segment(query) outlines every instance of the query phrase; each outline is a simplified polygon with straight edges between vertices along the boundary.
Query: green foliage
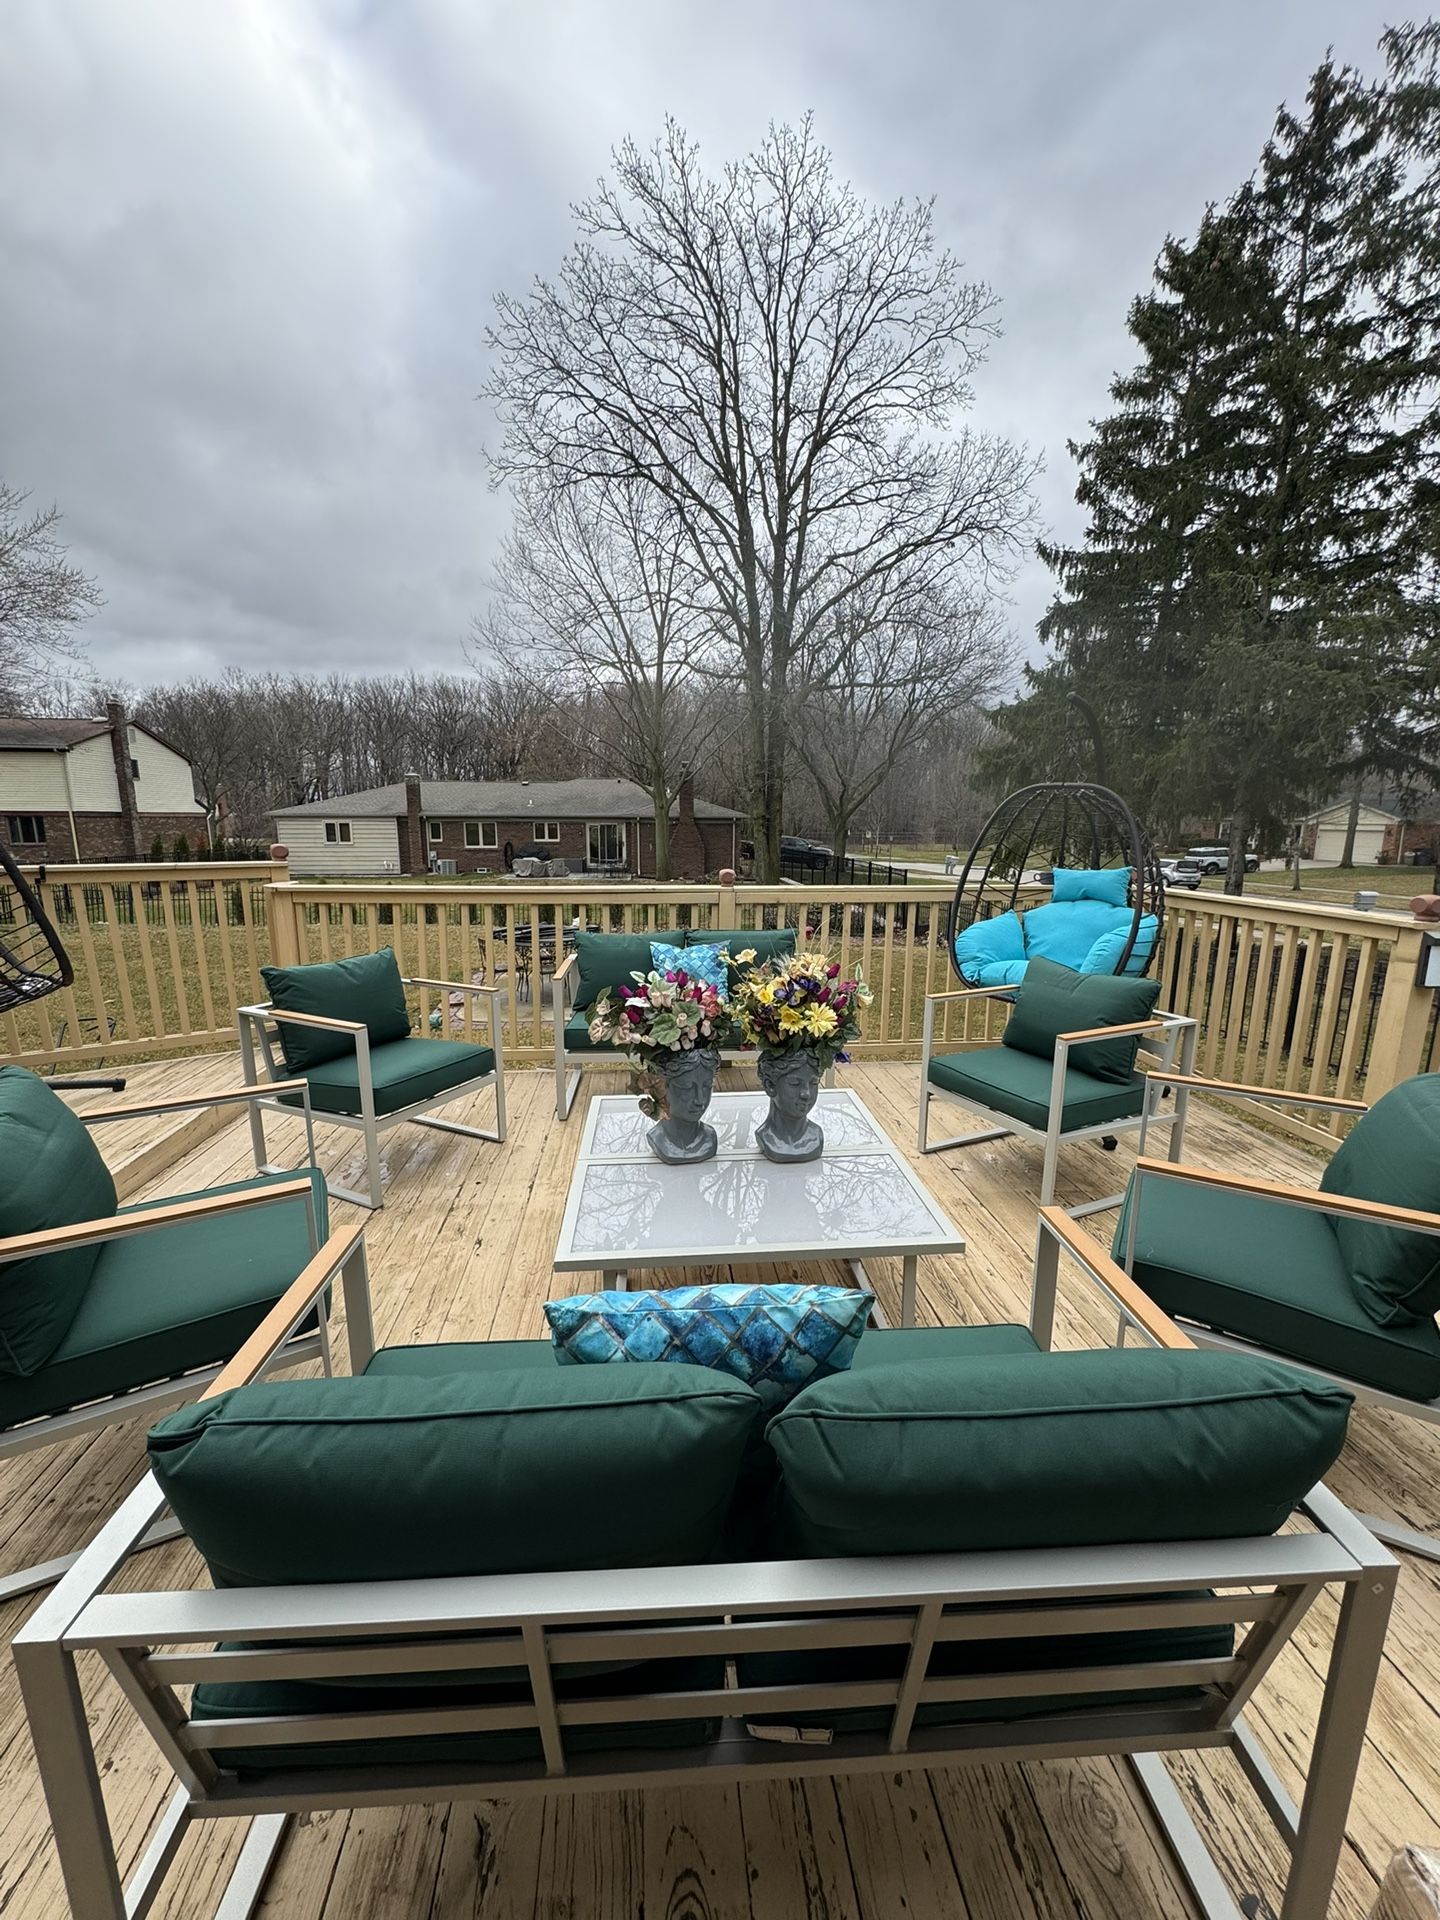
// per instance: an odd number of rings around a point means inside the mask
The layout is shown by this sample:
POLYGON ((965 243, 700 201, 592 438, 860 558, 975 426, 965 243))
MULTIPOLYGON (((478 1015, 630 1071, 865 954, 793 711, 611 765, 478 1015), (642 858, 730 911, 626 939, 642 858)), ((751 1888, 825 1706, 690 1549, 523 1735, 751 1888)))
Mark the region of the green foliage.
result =
POLYGON ((166 855, 165 843, 162 834, 157 832, 152 840, 149 856, 152 862, 164 862, 166 855))
POLYGON ((191 850, 188 838, 183 832, 176 837, 173 849, 173 858, 176 863, 185 863, 191 860, 191 850))

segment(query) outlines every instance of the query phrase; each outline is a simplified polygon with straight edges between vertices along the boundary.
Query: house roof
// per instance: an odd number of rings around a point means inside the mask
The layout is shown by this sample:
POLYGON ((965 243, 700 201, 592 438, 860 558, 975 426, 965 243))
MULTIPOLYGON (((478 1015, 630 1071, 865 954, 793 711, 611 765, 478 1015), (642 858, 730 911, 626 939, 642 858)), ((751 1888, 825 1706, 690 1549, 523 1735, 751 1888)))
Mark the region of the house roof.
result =
MULTIPOLYGON (((654 818, 654 807, 649 793, 636 782, 617 777, 552 781, 507 781, 487 782, 421 781, 421 809, 427 817, 486 817, 500 819, 561 819, 654 818)), ((273 819, 346 816, 354 818, 403 816, 407 808, 404 782, 273 810, 273 819)), ((696 797, 694 811, 698 819, 740 819, 737 811, 696 797)))
MULTIPOLYGON (((1316 824, 1338 817, 1348 816, 1351 803, 1349 798, 1334 801, 1307 814, 1304 818, 1306 824, 1316 824)), ((1363 800, 1360 809, 1360 817, 1379 818, 1389 822, 1401 817, 1391 810, 1363 800)))
POLYGON ((65 751, 87 740, 108 733, 108 724, 102 719, 15 715, 0 715, 0 750, 65 751))

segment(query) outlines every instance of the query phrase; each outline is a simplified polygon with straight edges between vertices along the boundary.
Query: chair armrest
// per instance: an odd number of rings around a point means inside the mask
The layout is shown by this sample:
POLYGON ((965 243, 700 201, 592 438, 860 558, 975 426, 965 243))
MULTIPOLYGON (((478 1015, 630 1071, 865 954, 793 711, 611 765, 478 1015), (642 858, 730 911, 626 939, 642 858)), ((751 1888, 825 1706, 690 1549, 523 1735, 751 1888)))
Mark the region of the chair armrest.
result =
POLYGON ((495 997, 501 992, 498 987, 488 984, 416 977, 402 977, 402 985, 441 991, 456 991, 495 997))
POLYGON ((1039 1218, 1041 1235, 1048 1233, 1132 1322, 1160 1347, 1175 1350, 1194 1348, 1194 1342, 1072 1217, 1057 1206, 1041 1208, 1039 1218))
POLYGON ((363 1240, 365 1225, 361 1223, 335 1230, 287 1290, 273 1306, 200 1398, 206 1400, 252 1381, 283 1344, 363 1240))
POLYGON ((1118 1025, 1101 1027, 1058 1034, 1056 1038, 1056 1044, 1072 1044, 1169 1031, 1172 1020, 1160 1017, 1118 1025))
POLYGON ((250 1208, 310 1197, 314 1191, 310 1179, 296 1179, 228 1194, 212 1194, 130 1213, 0 1239, 0 1264, 44 1254, 58 1252, 208 1218, 227 1216, 250 1208))
POLYGON ((930 993, 925 996, 927 1004, 931 1003, 938 1004, 982 998, 995 998, 1014 993, 1017 989, 1013 986, 999 986, 997 987, 982 987, 948 990, 930 993))
POLYGON ((1197 1091, 1209 1091, 1236 1098, 1251 1098, 1363 1114, 1369 1110, 1367 1102, 1304 1092, 1275 1089, 1192 1074, 1147 1070, 1148 1077, 1163 1081, 1166 1085, 1182 1087, 1197 1091))
POLYGON ((1182 1163, 1172 1163, 1142 1156, 1135 1161, 1137 1191, 1144 1178, 1153 1177, 1174 1179, 1307 1208, 1365 1222, 1440 1235, 1440 1214, 1262 1180, 1242 1175, 1205 1169, 1182 1163))
POLYGON ((553 976, 553 982, 557 984, 563 981, 578 964, 578 954, 572 950, 555 970, 553 976))
POLYGON ((267 1007, 241 1010, 283 1024, 290 1024, 326 1030, 355 1034, 368 1033, 366 1022, 347 1021, 329 1017, 267 1007))
POLYGON ((86 1126, 136 1117, 271 1098, 288 1093, 303 1094, 308 1103, 308 1082, 296 1079, 173 1097, 153 1102, 81 1111, 77 1115, 86 1126))

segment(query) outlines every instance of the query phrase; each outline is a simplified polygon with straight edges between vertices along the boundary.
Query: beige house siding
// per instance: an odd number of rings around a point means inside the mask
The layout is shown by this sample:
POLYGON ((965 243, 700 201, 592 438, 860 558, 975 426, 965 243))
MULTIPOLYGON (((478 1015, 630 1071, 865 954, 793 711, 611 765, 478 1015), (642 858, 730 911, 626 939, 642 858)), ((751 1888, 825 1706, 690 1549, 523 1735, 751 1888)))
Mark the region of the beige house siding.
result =
MULTIPOLYGON (((353 818, 348 821, 352 837, 348 845, 331 843, 325 837, 326 819, 316 816, 301 816, 280 820, 275 823, 290 854, 290 867, 295 874, 364 876, 400 872, 400 846, 397 822, 392 818, 353 818)), ((346 817, 337 813, 334 818, 341 821, 346 817)))
MULTIPOLYGON (((49 752, 0 750, 0 813, 23 812, 64 812, 69 804, 65 782, 65 754, 49 752)), ((108 740, 101 743, 108 751, 108 740)))
MULTIPOLYGON (((1306 855, 1324 864, 1336 864, 1342 858, 1349 815, 1349 805, 1343 804, 1325 810, 1311 817, 1306 825, 1313 828, 1313 840, 1307 832, 1302 841, 1302 848, 1308 841, 1313 848, 1306 855)), ((1375 864, 1379 862, 1386 830, 1393 822, 1393 815, 1368 806, 1362 806, 1359 813, 1354 850, 1355 864, 1375 864)))

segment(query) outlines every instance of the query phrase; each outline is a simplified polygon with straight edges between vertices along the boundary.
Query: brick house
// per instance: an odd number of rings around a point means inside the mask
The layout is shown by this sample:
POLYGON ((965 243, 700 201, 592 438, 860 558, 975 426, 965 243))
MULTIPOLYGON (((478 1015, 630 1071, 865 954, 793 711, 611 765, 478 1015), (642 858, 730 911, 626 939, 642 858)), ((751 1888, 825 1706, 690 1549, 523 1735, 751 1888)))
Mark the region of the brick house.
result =
POLYGON ((168 847, 183 833, 194 848, 205 843, 205 813, 195 796, 190 761, 145 725, 129 720, 119 702, 109 702, 104 718, 0 715, 0 839, 18 861, 35 864, 145 859, 157 833, 168 847))
MULTIPOLYGON (((436 864, 460 874, 504 873, 510 859, 527 854, 566 862, 571 871, 655 876, 655 815, 650 795, 636 783, 622 778, 485 782, 422 781, 413 776, 392 785, 274 810, 276 837, 289 848, 291 867, 298 873, 331 874, 424 873, 436 864)), ((737 864, 742 816, 734 810, 695 797, 688 778, 671 808, 671 868, 676 877, 697 878, 737 864)))

